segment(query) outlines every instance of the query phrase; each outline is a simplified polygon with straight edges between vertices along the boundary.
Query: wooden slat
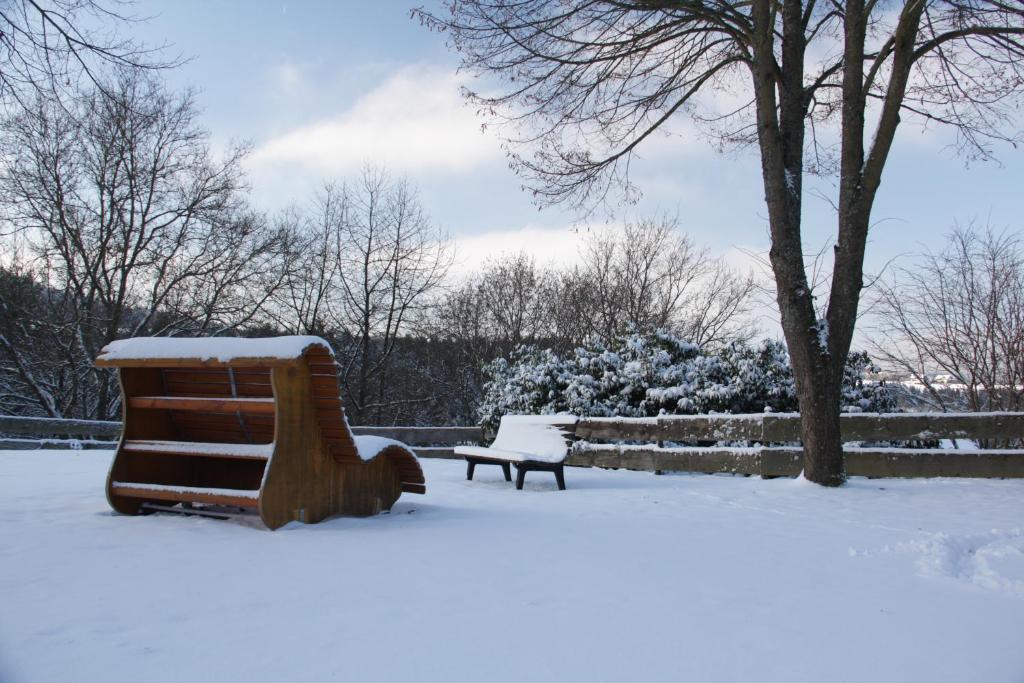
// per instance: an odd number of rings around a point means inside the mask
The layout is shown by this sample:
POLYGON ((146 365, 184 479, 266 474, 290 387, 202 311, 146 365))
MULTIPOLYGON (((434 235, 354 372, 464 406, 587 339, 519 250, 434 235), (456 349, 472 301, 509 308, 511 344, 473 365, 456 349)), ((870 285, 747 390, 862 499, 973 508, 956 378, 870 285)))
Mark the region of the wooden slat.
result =
MULTIPOLYGON (((206 429, 187 429, 187 437, 206 442, 221 442, 235 444, 251 443, 245 434, 239 430, 232 432, 224 430, 206 429)), ((267 438, 266 443, 270 443, 271 439, 267 438)))
POLYGON ((259 495, 259 490, 238 490, 232 493, 227 493, 222 489, 209 489, 198 487, 169 487, 165 489, 154 489, 152 485, 123 482, 113 482, 111 486, 112 493, 118 496, 147 500, 162 500, 166 501, 200 503, 242 507, 257 507, 259 495))
MULTIPOLYGON (((195 433, 208 433, 223 436, 234 435, 247 441, 249 436, 253 441, 266 443, 273 440, 274 429, 265 427, 243 429, 237 424, 225 424, 221 425, 211 424, 197 424, 179 423, 178 428, 183 433, 179 440, 192 441, 206 441, 206 439, 197 439, 195 433)), ((214 438, 207 441, 216 442, 220 438, 214 438)))
POLYGON ((238 416, 234 413, 222 413, 218 414, 202 413, 194 413, 171 411, 171 415, 175 426, 180 429, 207 429, 236 432, 248 431, 253 433, 266 434, 272 434, 274 430, 274 421, 262 421, 256 422, 254 418, 261 418, 272 417, 262 415, 258 416, 248 415, 242 418, 245 422, 246 430, 240 425, 238 416), (249 420, 254 420, 250 425, 249 420))
MULTIPOLYGON (((243 429, 241 425, 237 421, 220 423, 204 421, 200 422, 188 422, 181 420, 174 423, 177 428, 188 431, 208 431, 238 433, 241 434, 245 432, 263 435, 268 434, 273 435, 273 425, 250 425, 247 429, 243 429)), ((186 441, 197 440, 195 439, 180 439, 186 441)))
POLYGON ((230 385, 226 383, 218 384, 193 382, 178 382, 177 381, 165 381, 165 394, 171 396, 201 396, 228 397, 232 396, 232 390, 230 385))
POLYGON ((874 477, 950 477, 1017 478, 1024 477, 1024 450, 1000 450, 968 451, 953 449, 919 449, 852 448, 843 450, 847 474, 874 477))
POLYGON ((268 384, 236 383, 235 390, 238 397, 273 397, 273 387, 268 384))
POLYGON ((237 452, 231 453, 225 452, 227 444, 215 442, 184 442, 162 441, 126 440, 123 445, 123 451, 133 453, 153 454, 194 457, 204 457, 249 460, 267 460, 269 456, 268 448, 269 444, 257 444, 258 448, 246 449, 253 452, 237 452))
POLYGON ((315 375, 328 376, 336 376, 338 368, 336 364, 332 363, 315 363, 311 362, 309 365, 310 372, 315 375))
POLYGON ((101 357, 96 359, 95 364, 98 367, 125 368, 216 368, 239 367, 270 368, 295 366, 302 362, 302 358, 236 358, 226 362, 215 359, 189 358, 167 358, 163 359, 155 358, 107 360, 101 357))
POLYGON ((401 469, 397 470, 402 474, 403 481, 414 482, 424 482, 424 474, 417 461, 410 469, 401 469))
POLYGON ((1005 439, 1024 438, 1024 413, 929 414, 917 415, 912 413, 887 415, 861 413, 841 415, 841 426, 844 439, 858 441, 908 440, 917 439, 1005 439))
POLYGON ((658 438, 671 441, 708 441, 731 440, 761 440, 763 432, 762 423, 765 415, 706 415, 684 416, 665 416, 657 418, 660 434, 658 438))
POLYGON ((161 370, 164 381, 171 381, 191 383, 229 383, 229 375, 227 369, 207 369, 209 370, 195 369, 166 368, 161 370))
POLYGON ((132 408, 145 409, 159 409, 183 411, 226 412, 239 412, 243 414, 273 414, 275 410, 274 399, 258 398, 239 398, 227 399, 199 397, 136 396, 128 399, 129 404, 132 408))
POLYGON ((572 466, 588 466, 648 471, 682 471, 710 473, 761 474, 761 448, 731 448, 725 447, 697 448, 620 447, 595 445, 573 448, 566 460, 566 464, 572 466))
POLYGON ((340 419, 336 422, 320 420, 319 423, 323 436, 332 442, 339 440, 343 441, 345 444, 354 446, 350 433, 344 428, 344 424, 340 419))
POLYGON ((612 440, 645 440, 656 441, 662 438, 660 428, 657 420, 653 418, 645 419, 640 418, 629 420, 614 418, 591 418, 581 418, 576 426, 575 433, 579 439, 589 441, 612 440))
POLYGON ((339 390, 338 381, 336 375, 333 374, 329 375, 313 375, 311 381, 315 390, 324 389, 331 391, 337 397, 339 390))
POLYGON ((424 484, 412 483, 403 483, 401 489, 404 492, 422 494, 426 494, 426 488, 424 484))
MULTIPOLYGON (((220 368, 199 368, 166 368, 161 371, 165 377, 182 378, 195 381, 204 381, 216 378, 228 378, 228 367, 220 368)), ((270 382, 270 370, 265 368, 251 367, 241 367, 231 366, 231 373, 238 379, 246 378, 242 381, 249 381, 270 382)))
POLYGON ((194 428, 184 430, 178 438, 182 440, 213 443, 220 442, 236 444, 251 444, 256 445, 273 443, 273 434, 267 433, 260 434, 256 433, 249 433, 248 435, 240 430, 230 431, 232 430, 207 428, 205 429, 194 428))
MULTIPOLYGON (((212 424, 216 425, 225 424, 238 425, 238 416, 234 413, 214 413, 195 411, 171 411, 176 423, 197 425, 204 424, 212 424)), ((246 415, 244 419, 247 425, 251 427, 262 427, 273 428, 275 419, 274 415, 266 414, 246 415)))
POLYGON ((237 382, 264 383, 271 383, 271 374, 270 370, 258 368, 241 368, 232 368, 232 374, 237 382))
POLYGON ((237 395, 241 397, 272 397, 272 388, 269 371, 233 372, 234 378, 233 384, 227 370, 199 371, 164 370, 163 374, 167 393, 175 395, 237 395))

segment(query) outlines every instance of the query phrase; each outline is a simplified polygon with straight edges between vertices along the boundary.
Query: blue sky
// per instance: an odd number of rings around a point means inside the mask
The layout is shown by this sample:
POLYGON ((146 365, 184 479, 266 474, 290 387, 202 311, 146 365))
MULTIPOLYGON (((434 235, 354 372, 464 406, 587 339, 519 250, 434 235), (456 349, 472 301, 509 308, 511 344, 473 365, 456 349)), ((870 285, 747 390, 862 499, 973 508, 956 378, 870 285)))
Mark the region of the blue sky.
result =
MULTIPOLYGON (((447 50, 442 35, 430 33, 410 18, 406 2, 220 2, 147 0, 136 3, 135 14, 152 17, 133 28, 134 35, 152 44, 166 42, 192 61, 166 76, 174 87, 197 86, 205 124, 219 146, 240 138, 255 146, 249 165, 255 203, 269 210, 307 200, 322 180, 349 176, 364 162, 379 162, 418 185, 427 212, 457 240, 464 263, 521 246, 542 259, 569 260, 575 248, 574 215, 556 208, 538 211, 507 166, 494 137, 482 134, 473 112, 458 99, 457 56, 447 50)), ((905 253, 939 245, 952 224, 977 219, 1001 229, 1020 230, 1024 166, 1020 150, 1000 149, 1000 163, 966 165, 948 147, 948 133, 903 126, 888 166, 876 208, 867 266, 870 271, 905 253)), ((757 158, 753 152, 719 154, 699 138, 681 136, 643 147, 635 179, 645 195, 640 204, 620 212, 616 220, 651 214, 673 214, 695 239, 738 265, 749 265, 745 252, 768 250, 767 228, 757 158)), ((816 251, 834 232, 834 218, 827 202, 807 197, 805 227, 809 251, 816 251)), ((827 193, 829 182, 815 183, 827 193)))

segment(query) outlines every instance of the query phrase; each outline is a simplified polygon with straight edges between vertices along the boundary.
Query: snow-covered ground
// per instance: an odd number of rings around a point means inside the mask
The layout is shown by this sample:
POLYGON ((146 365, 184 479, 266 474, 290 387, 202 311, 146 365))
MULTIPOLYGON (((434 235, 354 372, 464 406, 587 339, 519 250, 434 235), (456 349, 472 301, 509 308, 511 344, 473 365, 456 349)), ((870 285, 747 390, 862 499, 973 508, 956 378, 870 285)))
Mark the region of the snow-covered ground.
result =
POLYGON ((532 472, 522 493, 503 481, 498 468, 478 468, 475 482, 466 482, 461 462, 426 460, 427 496, 404 495, 391 514, 265 531, 239 523, 166 515, 123 517, 111 513, 101 492, 110 452, 0 451, 0 681, 90 681, 116 677, 152 681, 834 681, 1010 682, 1024 679, 1024 481, 934 480, 854 480, 842 490, 825 490, 801 481, 709 476, 659 476, 621 471, 568 470, 568 492, 555 492, 553 477, 532 472))

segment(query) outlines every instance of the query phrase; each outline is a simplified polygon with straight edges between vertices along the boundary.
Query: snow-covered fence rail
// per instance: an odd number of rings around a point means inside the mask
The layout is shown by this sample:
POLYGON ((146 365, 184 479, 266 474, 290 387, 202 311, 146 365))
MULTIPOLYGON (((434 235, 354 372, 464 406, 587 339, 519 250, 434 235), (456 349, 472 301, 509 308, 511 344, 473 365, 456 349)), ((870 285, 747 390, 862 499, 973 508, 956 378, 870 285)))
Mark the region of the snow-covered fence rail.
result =
MULTIPOLYGON (((579 440, 565 464, 656 471, 726 472, 765 476, 792 476, 801 472, 802 450, 794 445, 774 446, 769 444, 799 442, 799 414, 750 414, 742 415, 667 416, 656 418, 581 418, 575 434, 579 440), (752 442, 752 447, 707 445, 725 441, 752 442), (654 443, 622 446, 622 441, 654 443), (619 444, 593 443, 612 440, 619 444), (697 444, 681 446, 667 444, 697 444)), ((874 447, 850 445, 845 448, 848 474, 878 477, 918 477, 941 476, 980 477, 1024 477, 1024 450, 964 448, 951 449, 874 447)), ((844 440, 852 443, 946 439, 995 440, 1006 442, 1024 440, 1024 413, 846 414, 840 419, 844 440)))
MULTIPOLYGON (((726 472, 765 476, 793 476, 800 472, 802 455, 798 445, 771 446, 766 444, 799 442, 799 416, 795 414, 756 414, 744 415, 667 416, 656 418, 581 418, 575 433, 579 440, 565 464, 652 471, 726 472), (716 446, 709 443, 747 441, 751 446, 716 446)), ((960 476, 965 477, 1024 477, 1024 449, 919 449, 847 445, 846 467, 849 474, 880 477, 960 476)), ((847 414, 840 419, 844 438, 848 443, 948 439, 1024 441, 1024 413, 998 413, 965 413, 847 414)), ((0 438, 0 449, 51 448, 113 448, 122 428, 120 422, 0 416, 0 438)), ((481 427, 354 427, 353 434, 390 437, 411 445, 419 457, 454 458, 454 445, 483 443, 481 427)))
POLYGON ((0 449, 10 450, 21 449, 55 448, 112 448, 116 446, 116 440, 120 437, 121 423, 116 421, 99 421, 68 419, 0 416, 0 449))
MULTIPOLYGON (((77 448, 115 448, 122 426, 120 421, 98 421, 24 417, 0 416, 0 449, 77 448)), ((414 448, 420 457, 453 458, 453 446, 463 444, 480 444, 484 438, 481 427, 410 427, 402 426, 392 427, 354 426, 350 428, 355 435, 374 435, 399 440, 414 448)))
MULTIPOLYGON (((584 440, 716 441, 739 440, 766 442, 800 441, 799 413, 768 413, 762 414, 672 415, 655 418, 581 418, 577 428, 577 437, 584 440)), ((1010 412, 991 412, 987 413, 848 413, 841 416, 841 427, 844 441, 896 441, 938 439, 1011 439, 1024 437, 1024 413, 1010 412)))
POLYGON ((463 444, 474 445, 482 444, 484 438, 483 429, 478 426, 414 427, 402 426, 385 427, 365 426, 354 426, 350 428, 355 435, 373 435, 398 440, 410 446, 419 457, 458 458, 454 454, 454 446, 463 444))

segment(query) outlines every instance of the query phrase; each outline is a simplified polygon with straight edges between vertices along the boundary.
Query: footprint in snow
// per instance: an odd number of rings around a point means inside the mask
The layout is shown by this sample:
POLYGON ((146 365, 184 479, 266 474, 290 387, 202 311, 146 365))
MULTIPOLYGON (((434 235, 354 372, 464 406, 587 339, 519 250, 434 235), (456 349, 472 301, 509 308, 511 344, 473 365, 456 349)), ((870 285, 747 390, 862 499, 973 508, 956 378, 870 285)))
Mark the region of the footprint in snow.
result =
MULTIPOLYGON (((985 533, 969 535, 957 535, 942 533, 933 533, 924 538, 883 548, 880 552, 911 552, 919 554, 917 563, 920 576, 948 578, 964 582, 979 588, 1010 596, 1024 598, 1024 530, 1018 528, 1010 530, 995 529, 985 533)), ((850 556, 871 556, 873 552, 850 549, 850 556)))

